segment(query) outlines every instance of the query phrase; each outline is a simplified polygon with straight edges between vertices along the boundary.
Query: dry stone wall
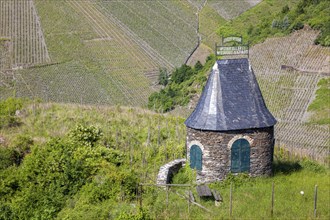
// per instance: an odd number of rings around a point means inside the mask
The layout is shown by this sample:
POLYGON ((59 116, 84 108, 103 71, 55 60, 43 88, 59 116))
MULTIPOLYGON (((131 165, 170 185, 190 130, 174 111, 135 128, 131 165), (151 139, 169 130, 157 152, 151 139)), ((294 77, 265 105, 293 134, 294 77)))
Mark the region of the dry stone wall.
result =
POLYGON ((171 181, 174 175, 175 174, 185 165, 186 159, 176 159, 160 167, 160 169, 157 178, 157 184, 169 184, 171 181))
POLYGON ((193 144, 200 143, 202 151, 202 170, 197 172, 197 183, 204 183, 224 180, 223 179, 231 172, 231 147, 233 142, 241 138, 246 139, 250 144, 250 175, 253 176, 272 175, 272 169, 274 147, 274 130, 273 126, 268 128, 248 129, 244 130, 228 131, 221 132, 215 131, 204 131, 187 128, 187 157, 189 161, 190 148, 193 144))

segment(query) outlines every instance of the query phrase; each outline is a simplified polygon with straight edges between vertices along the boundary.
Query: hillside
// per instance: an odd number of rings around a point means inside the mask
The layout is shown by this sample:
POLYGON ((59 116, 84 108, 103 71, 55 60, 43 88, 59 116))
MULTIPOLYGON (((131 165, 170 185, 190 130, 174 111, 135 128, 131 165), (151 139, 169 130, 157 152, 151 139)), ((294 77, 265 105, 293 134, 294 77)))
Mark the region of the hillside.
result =
MULTIPOLYGON (((162 114, 156 114, 140 108, 109 107, 32 102, 10 100, 4 105, 1 101, 0 106, 11 111, 5 112, 0 111, 1 120, 7 118, 9 112, 14 112, 13 118, 0 126, 0 219, 32 218, 61 219, 106 219, 110 217, 114 219, 169 219, 188 218, 196 219, 205 218, 210 219, 229 218, 229 201, 230 183, 233 183, 233 217, 238 218, 270 218, 271 186, 275 182, 275 210, 273 214, 275 218, 313 218, 314 186, 318 185, 317 219, 325 219, 329 217, 329 169, 308 161, 298 161, 287 158, 287 153, 276 146, 274 167, 275 175, 269 178, 249 178, 245 175, 228 178, 223 184, 213 184, 209 187, 220 191, 224 200, 220 207, 214 206, 214 201, 204 201, 196 197, 197 202, 212 212, 208 212, 192 204, 187 208, 187 201, 181 197, 186 189, 171 187, 168 192, 162 188, 143 186, 142 196, 138 183, 154 183, 160 166, 173 159, 185 157, 185 139, 186 135, 183 119, 162 114), (21 110, 15 116, 16 108, 21 110), (299 192, 305 191, 304 198, 299 192), (257 198, 260 202, 254 203, 257 198)), ((190 183, 194 178, 194 173, 185 169, 174 178, 176 183, 190 183)), ((197 195, 193 184, 191 190, 197 195)))
POLYGON ((314 41, 315 44, 320 44, 324 46, 330 46, 329 36, 330 32, 329 26, 330 18, 329 14, 330 10, 330 2, 327 0, 318 0, 314 1, 306 0, 301 0, 279 1, 265 0, 249 10, 245 12, 235 19, 230 21, 225 24, 220 26, 217 33, 224 36, 237 35, 242 35, 246 42, 253 44, 259 43, 267 39, 276 36, 284 36, 301 29, 306 25, 307 25, 320 32, 318 36, 314 41))
MULTIPOLYGON (((25 96, 60 102, 67 102, 138 106, 144 106, 150 93, 155 90, 154 84, 158 77, 159 66, 170 69, 183 62, 196 45, 197 38, 195 33, 193 7, 188 3, 180 4, 176 1, 163 3, 159 1, 154 4, 140 4, 136 5, 131 1, 120 2, 66 1, 15 1, 9 3, 2 1, 1 14, 4 33, 0 33, 0 37, 8 37, 10 44, 15 46, 9 52, 14 54, 11 67, 20 67, 15 71, 17 84, 11 89, 16 91, 16 96, 25 96), (182 30, 184 34, 181 38, 175 37, 175 33, 182 30), (22 51, 20 44, 25 44, 25 40, 28 40, 27 48, 22 51), (121 12, 123 8, 128 11, 133 10, 132 14, 121 12), (134 12, 134 10, 145 11, 145 15, 134 12), (124 20, 126 13, 133 20, 124 20), (132 23, 130 21, 143 25, 144 29, 132 23), (40 40, 36 39, 34 31, 39 34, 40 40), (167 13, 172 13, 172 17, 165 17, 167 13), (44 56, 48 59, 35 59, 44 56), (150 32, 145 31, 148 25, 150 32), (159 22, 164 26, 155 25, 159 22), (148 13, 154 10, 153 14, 148 13), (156 16, 156 19, 149 19, 156 16), (34 45, 32 49, 28 47, 34 45), (37 43, 41 43, 40 47, 37 43)), ((1 71, 3 76, 5 71, 4 66, 1 71)), ((12 94, 6 91, 5 96, 12 94)), ((5 78, 0 80, 5 82, 5 78)))
MULTIPOLYGON (((214 42, 219 42, 219 36, 215 33, 219 25, 225 22, 220 13, 221 5, 217 5, 214 1, 142 1, 88 1, 15 0, 11 1, 1 1, 0 22, 1 53, 0 66, 1 98, 13 96, 36 98, 58 102, 136 106, 145 106, 149 95, 158 88, 157 83, 160 67, 170 70, 185 63, 198 44, 200 36, 204 47, 203 53, 209 53, 209 49, 205 45, 213 49, 214 42), (199 9, 199 16, 195 15, 199 9)), ((246 3, 244 8, 236 4, 229 10, 247 10, 252 4, 246 3)))
MULTIPOLYGON (((315 93, 318 88, 318 83, 322 78, 329 79, 329 60, 330 48, 322 47, 313 43, 319 33, 307 28, 296 32, 287 37, 272 38, 251 48, 251 62, 253 67, 267 105, 270 110, 279 121, 275 131, 278 142, 302 155, 307 155, 312 158, 322 161, 327 161, 328 153, 328 144, 329 124, 319 123, 313 115, 317 115, 321 112, 314 113, 307 108, 315 98, 315 93)), ((328 110, 324 110, 323 114, 326 121, 328 110)))

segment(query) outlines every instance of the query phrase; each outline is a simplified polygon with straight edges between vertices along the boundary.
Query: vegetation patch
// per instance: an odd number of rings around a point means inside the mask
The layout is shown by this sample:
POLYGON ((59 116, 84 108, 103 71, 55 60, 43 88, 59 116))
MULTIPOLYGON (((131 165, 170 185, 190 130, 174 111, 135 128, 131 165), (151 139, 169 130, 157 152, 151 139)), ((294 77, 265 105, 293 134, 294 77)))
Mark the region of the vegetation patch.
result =
POLYGON ((313 114, 310 120, 313 123, 324 125, 330 125, 330 116, 329 118, 330 110, 329 102, 330 92, 330 78, 328 77, 329 78, 324 78, 320 80, 318 84, 319 88, 316 92, 316 96, 312 103, 309 105, 308 110, 312 112, 313 114))
MULTIPOLYGON (((189 66, 184 64, 180 68, 176 68, 171 74, 165 87, 158 92, 155 92, 149 96, 148 108, 160 112, 166 112, 172 110, 177 106, 183 106, 187 105, 194 95, 201 93, 203 84, 205 85, 208 73, 215 60, 214 56, 209 56, 206 61, 204 66, 198 61, 193 68, 189 66)), ((164 81, 161 77, 160 83, 164 81)), ((164 75, 159 75, 162 77, 164 75)))
MULTIPOLYGON (((153 219, 168 218, 172 219, 203 218, 209 219, 220 218, 229 218, 230 184, 233 183, 233 218, 270 218, 271 186, 274 181, 275 191, 274 218, 313 218, 313 206, 314 186, 318 185, 318 195, 317 218, 324 219, 329 218, 329 169, 307 160, 300 161, 286 158, 286 152, 277 152, 274 165, 275 175, 270 178, 251 178, 246 175, 230 176, 222 183, 214 183, 209 186, 219 191, 224 200, 219 207, 214 207, 214 202, 201 200, 196 197, 196 202, 207 208, 210 213, 192 204, 188 205, 187 200, 182 197, 188 188, 171 187, 168 191, 154 186, 142 186, 142 201, 140 201, 141 189, 137 183, 154 183, 160 166, 185 155, 185 137, 186 133, 183 119, 164 114, 160 115, 139 108, 78 106, 74 105, 44 104, 32 101, 21 106, 20 126, 0 128, 1 138, 6 141, 0 143, 0 196, 0 219, 28 218, 89 219, 106 219, 110 217, 114 219, 153 219)), ((187 164, 173 179, 173 183, 183 183, 194 184, 195 172, 187 164)), ((193 194, 197 195, 192 185, 193 194)))
POLYGON ((330 35, 329 28, 329 1, 325 0, 319 0, 315 1, 309 0, 276 1, 268 0, 262 2, 253 8, 244 13, 234 20, 230 21, 225 25, 220 27, 218 33, 225 36, 234 35, 243 35, 244 39, 252 44, 255 44, 264 40, 268 37, 275 36, 282 36, 303 28, 305 23, 311 26, 311 27, 321 31, 321 33, 315 41, 316 44, 320 44, 324 46, 330 46, 329 35, 330 35))
POLYGON ((137 216, 148 217, 148 211, 136 208, 137 184, 141 182, 149 182, 156 179, 157 173, 160 166, 174 159, 183 157, 185 134, 183 119, 162 115, 157 115, 146 110, 117 107, 108 108, 102 107, 81 106, 50 104, 43 104, 31 101, 31 105, 27 104, 22 106, 19 127, 1 127, 1 140, 6 140, 0 142, 0 196, 0 219, 30 218, 89 219, 99 218, 104 219, 110 217, 116 219, 124 219, 137 216))

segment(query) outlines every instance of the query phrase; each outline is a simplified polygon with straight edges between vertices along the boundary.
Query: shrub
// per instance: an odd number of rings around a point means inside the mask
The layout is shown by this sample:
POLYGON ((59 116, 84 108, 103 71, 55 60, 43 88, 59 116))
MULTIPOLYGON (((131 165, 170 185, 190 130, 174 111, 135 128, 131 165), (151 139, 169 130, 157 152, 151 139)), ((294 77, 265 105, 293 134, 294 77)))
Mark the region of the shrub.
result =
POLYGON ((81 125, 77 125, 75 129, 72 130, 69 134, 69 136, 73 142, 87 146, 89 146, 93 147, 96 143, 101 138, 103 134, 101 130, 100 129, 93 126, 89 126, 89 127, 81 125))
POLYGON ((0 101, 0 130, 2 127, 9 126, 14 126, 19 124, 19 120, 17 116, 16 115, 16 111, 21 109, 23 105, 23 100, 21 99, 13 98, 9 98, 3 101, 0 101))
POLYGON ((0 146, 0 170, 1 170, 5 169, 14 164, 15 164, 15 151, 11 148, 6 147, 4 146, 0 146))
POLYGON ((169 79, 169 75, 166 68, 160 68, 159 80, 159 84, 165 86, 168 84, 169 79))

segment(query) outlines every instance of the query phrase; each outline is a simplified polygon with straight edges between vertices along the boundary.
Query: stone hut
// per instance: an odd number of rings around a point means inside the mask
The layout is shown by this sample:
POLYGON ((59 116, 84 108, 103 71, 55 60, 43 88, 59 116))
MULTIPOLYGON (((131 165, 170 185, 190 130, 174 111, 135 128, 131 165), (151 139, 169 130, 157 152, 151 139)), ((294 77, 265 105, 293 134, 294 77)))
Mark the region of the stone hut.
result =
POLYGON ((240 173, 245 172, 252 176, 271 175, 274 149, 274 127, 276 120, 268 110, 265 104, 259 87, 251 66, 248 59, 243 58, 239 59, 228 59, 216 61, 209 76, 208 80, 197 105, 195 109, 185 122, 187 129, 187 159, 190 167, 197 170, 197 183, 204 183, 224 180, 228 173, 240 173))

